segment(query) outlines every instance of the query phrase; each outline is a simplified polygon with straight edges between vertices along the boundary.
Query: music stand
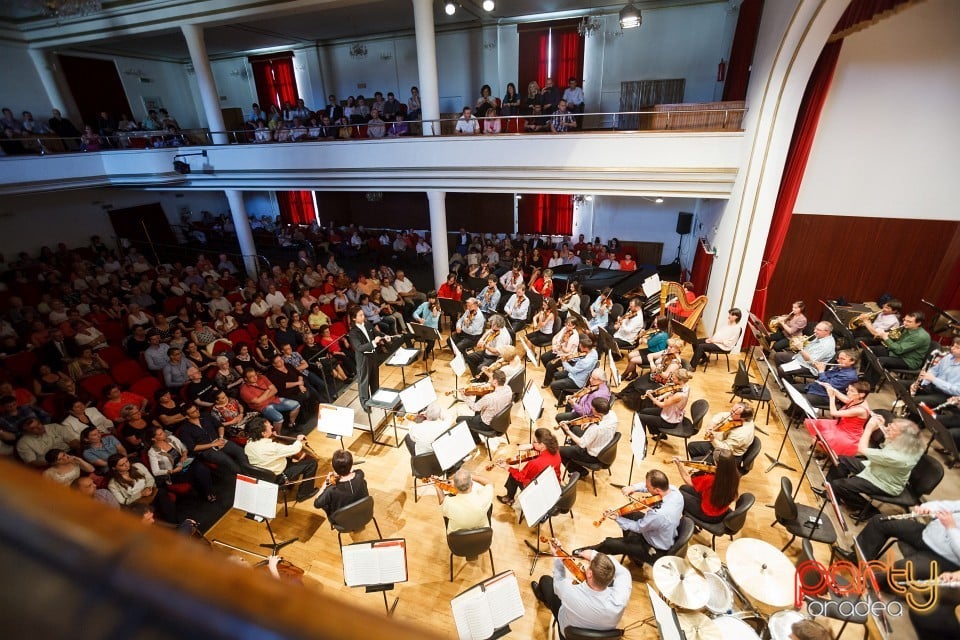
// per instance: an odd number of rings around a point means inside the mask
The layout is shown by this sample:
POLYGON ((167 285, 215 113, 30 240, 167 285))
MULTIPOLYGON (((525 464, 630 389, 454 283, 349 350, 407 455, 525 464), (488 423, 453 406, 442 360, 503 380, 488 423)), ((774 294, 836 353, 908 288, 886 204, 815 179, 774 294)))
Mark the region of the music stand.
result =
POLYGON ((444 298, 440 297, 438 301, 443 315, 449 316, 451 319, 451 334, 456 323, 456 319, 465 311, 465 306, 463 302, 449 298, 444 298))
POLYGON ((674 333, 685 342, 691 345, 697 345, 697 338, 695 330, 687 327, 680 322, 671 319, 670 323, 669 330, 674 333))
MULTIPOLYGON (((396 413, 401 404, 401 402, 399 390, 382 387, 372 395, 367 403, 368 407, 377 408, 381 409, 392 422, 394 432, 394 436, 397 443, 394 447, 400 447, 400 442, 397 429, 396 413)), ((388 445, 389 443, 385 441, 381 441, 377 439, 378 435, 387 429, 388 424, 385 424, 379 432, 374 428, 372 421, 372 412, 368 412, 367 416, 372 442, 379 445, 388 445)))
POLYGON ((653 611, 653 615, 643 620, 641 624, 653 627, 659 630, 659 637, 663 640, 683 640, 685 636, 681 629, 677 613, 666 601, 657 594, 649 582, 647 584, 648 594, 653 611))
MULTIPOLYGON (((423 324, 413 322, 408 324, 408 326, 412 333, 414 341, 426 344, 435 341, 437 347, 442 347, 442 338, 438 330, 423 324)), ((424 361, 424 372, 416 374, 419 376, 428 376, 436 372, 430 368, 426 358, 424 361)))
POLYGON ((845 533, 849 533, 849 527, 843 515, 831 484, 829 481, 825 481, 823 486, 826 494, 833 507, 833 510, 838 522, 841 526, 841 530, 845 533))
POLYGON ((384 363, 386 366, 397 367, 401 368, 402 386, 406 387, 405 374, 405 367, 415 362, 420 357, 420 350, 400 347, 391 354, 384 363))
POLYGON ((345 449, 343 438, 353 435, 355 411, 351 408, 321 403, 318 408, 317 430, 326 434, 328 438, 336 439, 340 440, 341 448, 345 449))
MULTIPOLYGON (((747 321, 747 325, 757 345, 764 349, 769 350, 770 347, 768 338, 769 332, 766 327, 754 314, 750 313, 747 321)), ((748 369, 754 358, 755 347, 751 346, 746 365, 748 369)))
POLYGON ((831 317, 830 321, 834 327, 834 333, 841 336, 845 344, 845 348, 854 348, 857 344, 857 340, 851 331, 847 326, 840 318, 835 309, 833 304, 829 301, 820 300, 831 317))
POLYGON ((540 535, 542 524, 550 518, 553 509, 559 500, 562 492, 556 473, 552 467, 547 467, 522 490, 518 496, 521 509, 529 528, 536 524, 536 545, 531 544, 529 540, 524 540, 525 544, 534 551, 530 572, 531 576, 534 572, 536 564, 540 556, 551 555, 540 550, 540 535))
POLYGON ((630 444, 632 455, 628 475, 628 480, 625 486, 614 483, 610 484, 617 488, 632 485, 632 476, 635 462, 638 458, 641 461, 645 460, 647 448, 647 433, 645 427, 640 419, 638 413, 634 413, 630 439, 630 444))
POLYGON ((544 401, 540 389, 536 388, 532 381, 528 381, 522 397, 522 404, 529 421, 529 442, 532 443, 532 436, 535 422, 542 416, 544 401))
POLYGON ((955 462, 960 460, 960 453, 952 436, 946 428, 937 418, 935 413, 922 402, 919 406, 921 418, 925 427, 930 430, 934 436, 928 444, 927 451, 935 438, 946 452, 955 462))
POLYGON ((596 347, 599 354, 602 354, 604 368, 608 367, 616 367, 608 354, 615 354, 620 357, 620 349, 616 341, 604 327, 599 327, 597 334, 597 343, 596 347))
POLYGON ((388 602, 386 591, 393 590, 396 583, 408 581, 405 538, 397 538, 355 543, 341 547, 345 584, 351 587, 364 586, 366 593, 381 592, 387 616, 392 615, 398 603, 399 598, 395 598, 392 606, 388 602))
POLYGON ((232 507, 244 512, 246 518, 258 522, 264 522, 271 540, 270 544, 262 543, 258 546, 272 550, 270 555, 278 555, 279 550, 300 539, 296 537, 278 543, 270 523, 276 516, 279 485, 274 483, 248 476, 237 474, 236 479, 234 501, 232 507))
MULTIPOLYGON (((812 462, 818 443, 822 445, 824 450, 828 453, 835 467, 838 463, 838 459, 816 425, 814 425, 814 440, 798 481, 796 490, 793 496, 794 501, 798 497, 802 483, 812 462)), ((819 520, 818 522, 816 526, 819 526, 819 520)), ((821 506, 821 514, 823 509, 821 506)))
POLYGON ((459 388, 458 387, 459 378, 466 372, 467 366, 463 355, 454 342, 452 337, 448 337, 448 342, 454 355, 453 359, 448 363, 455 375, 454 382, 455 382, 454 399, 449 408, 451 408, 458 403, 463 402, 458 395, 459 388))
POLYGON ((877 391, 882 386, 882 382, 885 378, 886 370, 879 361, 876 355, 867 345, 864 341, 860 341, 859 344, 862 349, 862 356, 866 359, 868 367, 874 369, 878 374, 878 378, 882 381, 877 384, 877 391))
POLYGON ((897 378, 884 369, 883 373, 885 380, 890 384, 893 389, 897 399, 902 402, 906 410, 909 415, 917 415, 922 412, 910 393, 908 388, 897 378))
MULTIPOLYGON (((787 394, 793 402, 805 412, 811 419, 816 419, 818 413, 803 396, 800 392, 791 385, 786 385, 787 394)), ((784 428, 784 434, 776 457, 774 458, 765 452, 764 454, 772 464, 764 471, 768 473, 777 467, 781 467, 793 472, 798 470, 780 461, 781 456, 787 440, 789 432, 789 423, 784 428)), ((775 372, 770 375, 777 376, 775 372)), ((772 366, 768 361, 768 367, 772 366)), ((806 466, 803 473, 805 474, 806 466)))

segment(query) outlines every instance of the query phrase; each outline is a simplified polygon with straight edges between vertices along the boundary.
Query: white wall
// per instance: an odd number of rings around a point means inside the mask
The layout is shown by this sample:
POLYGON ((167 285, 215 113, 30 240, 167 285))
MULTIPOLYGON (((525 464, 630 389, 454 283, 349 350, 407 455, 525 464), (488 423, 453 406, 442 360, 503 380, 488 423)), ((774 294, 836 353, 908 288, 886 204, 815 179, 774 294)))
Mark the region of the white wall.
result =
MULTIPOLYGON (((639 241, 664 243, 661 264, 671 263, 676 257, 680 236, 675 232, 678 212, 682 211, 696 213, 698 198, 667 198, 663 204, 657 204, 643 197, 595 196, 592 203, 585 202, 575 207, 573 237, 583 234, 590 239, 598 236, 605 242, 614 236, 622 242, 639 241)), ((688 268, 692 265, 698 226, 695 215, 693 233, 684 237, 681 253, 681 263, 688 268)))
MULTIPOLYGON (((0 67, 0 108, 10 108, 14 113, 14 117, 20 120, 22 111, 30 111, 35 119, 44 123, 50 118, 52 106, 26 47, 0 42, 0 60, 4 60, 0 67)), ((76 117, 73 121, 78 123, 76 117)))
POLYGON ((954 187, 958 165, 957 144, 960 139, 960 122, 956 114, 960 99, 960 4, 954 0, 926 0, 844 40, 835 75, 821 118, 796 206, 795 213, 956 220, 958 215, 954 187))

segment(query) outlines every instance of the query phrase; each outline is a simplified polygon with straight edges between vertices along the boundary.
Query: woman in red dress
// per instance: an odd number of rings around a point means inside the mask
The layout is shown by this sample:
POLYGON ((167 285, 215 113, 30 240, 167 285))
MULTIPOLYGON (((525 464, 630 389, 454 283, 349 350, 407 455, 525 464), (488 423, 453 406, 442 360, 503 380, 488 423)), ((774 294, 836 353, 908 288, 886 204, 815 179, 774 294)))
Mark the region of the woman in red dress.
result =
POLYGON ((716 470, 712 473, 708 471, 690 473, 679 457, 673 457, 684 483, 680 488, 684 501, 684 512, 697 520, 713 523, 722 521, 739 495, 739 487, 740 475, 735 457, 729 449, 721 449, 714 452, 716 470))
POLYGON ((832 419, 806 419, 805 425, 811 436, 815 437, 814 425, 818 428, 828 446, 839 456, 857 456, 858 444, 866 423, 872 414, 866 400, 870 392, 870 383, 863 381, 857 381, 847 387, 845 394, 828 385, 823 384, 827 391, 829 402, 829 413, 832 419), (837 409, 837 400, 844 404, 837 409))

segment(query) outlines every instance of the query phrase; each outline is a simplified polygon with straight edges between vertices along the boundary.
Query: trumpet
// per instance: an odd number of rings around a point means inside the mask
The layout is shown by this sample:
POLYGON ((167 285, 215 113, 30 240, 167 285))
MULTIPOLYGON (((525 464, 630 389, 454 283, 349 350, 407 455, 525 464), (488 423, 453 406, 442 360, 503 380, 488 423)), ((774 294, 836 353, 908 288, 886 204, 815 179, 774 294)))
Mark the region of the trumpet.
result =
POLYGON ((793 351, 798 352, 803 350, 816 336, 800 335, 802 336, 795 336, 789 340, 789 348, 793 351))
POLYGON ((853 330, 863 325, 866 320, 872 320, 882 313, 882 309, 868 314, 861 314, 854 317, 848 322, 848 329, 853 330))

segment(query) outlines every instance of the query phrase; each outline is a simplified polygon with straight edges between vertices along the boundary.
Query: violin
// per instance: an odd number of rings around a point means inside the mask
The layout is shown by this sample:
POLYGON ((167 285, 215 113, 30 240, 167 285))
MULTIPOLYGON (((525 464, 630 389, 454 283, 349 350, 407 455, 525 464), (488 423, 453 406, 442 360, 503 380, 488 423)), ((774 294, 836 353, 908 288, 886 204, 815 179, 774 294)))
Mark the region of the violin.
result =
POLYGON ((669 353, 664 356, 659 365, 658 371, 651 376, 653 380, 662 384, 666 383, 669 377, 662 374, 675 362, 680 363, 680 358, 678 354, 674 353, 669 353))
MULTIPOLYGON (((494 391, 493 385, 488 383, 479 383, 470 385, 461 390, 464 396, 474 396, 478 398, 482 397, 494 391)), ((446 395, 454 395, 455 390, 446 391, 446 395)))
POLYGON ((446 493, 454 495, 457 495, 459 492, 453 484, 446 480, 436 475, 432 475, 428 477, 419 479, 426 484, 432 484, 436 486, 446 493))
POLYGON ((559 541, 555 538, 550 539, 545 536, 541 536, 539 541, 549 543, 553 549, 554 555, 562 560, 564 566, 574 577, 573 583, 578 584, 586 580, 586 573, 584 569, 577 560, 563 549, 559 541))
POLYGON ((468 353, 473 353, 483 351, 485 351, 487 345, 495 336, 499 332, 496 332, 492 329, 488 329, 481 337, 478 341, 475 346, 468 351, 468 353))
MULTIPOLYGON (((302 440, 302 445, 301 454, 319 460, 320 458, 319 454, 308 444, 306 440, 302 440)), ((295 442, 299 439, 295 437, 284 436, 274 433, 271 439, 290 442, 295 442)))
POLYGON ((598 389, 600 385, 588 385, 573 394, 567 398, 568 402, 571 401, 575 402, 586 395, 594 392, 598 389))
POLYGON ((515 466, 524 463, 534 458, 539 454, 533 450, 526 450, 518 452, 516 456, 505 459, 501 458, 490 464, 485 467, 486 472, 494 469, 499 463, 503 463, 509 466, 515 466))
POLYGON ((605 519, 620 516, 625 516, 629 514, 646 511, 652 507, 656 507, 660 505, 663 498, 659 495, 650 495, 639 499, 631 498, 631 502, 619 508, 605 511, 601 519, 593 522, 594 527, 599 527, 605 519))
POLYGON ((681 391, 684 385, 681 383, 667 383, 656 389, 648 390, 646 394, 658 399, 662 399, 671 394, 681 391))
MULTIPOLYGON (((593 424, 598 423, 602 420, 603 416, 598 414, 589 414, 566 422, 567 426, 583 426, 587 427, 593 424)), ((555 431, 560 428, 560 424, 554 427, 555 431)))
POLYGON ((715 433, 723 433, 739 427, 744 424, 744 420, 739 418, 733 418, 729 417, 712 429, 715 433))
MULTIPOLYGON (((716 465, 709 464, 692 460, 678 460, 677 462, 682 465, 700 472, 709 473, 716 473, 716 465)), ((664 462, 671 462, 668 460, 664 462)))

